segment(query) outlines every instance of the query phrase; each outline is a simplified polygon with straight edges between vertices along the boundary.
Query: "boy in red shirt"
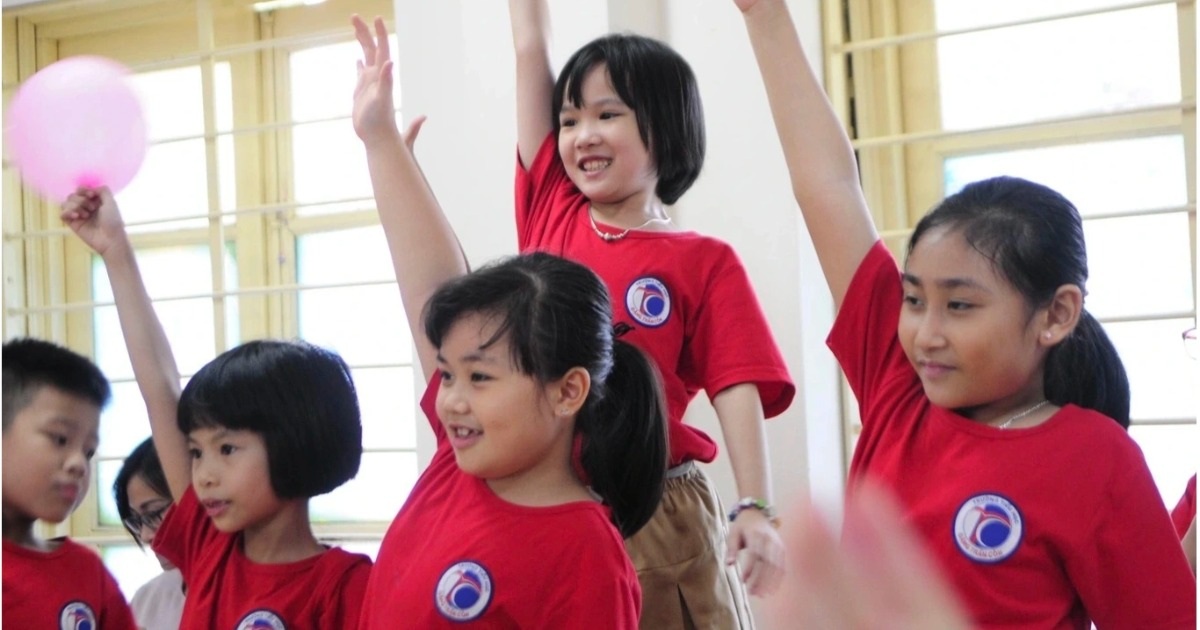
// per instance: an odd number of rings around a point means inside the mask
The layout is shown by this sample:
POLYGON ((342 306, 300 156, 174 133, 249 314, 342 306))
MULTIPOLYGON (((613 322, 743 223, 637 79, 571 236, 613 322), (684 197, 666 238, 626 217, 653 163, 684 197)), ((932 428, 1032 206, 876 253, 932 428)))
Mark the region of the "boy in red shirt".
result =
POLYGON ((102 371, 86 358, 53 343, 32 339, 17 339, 3 345, 3 623, 14 628, 85 627, 110 629, 135 629, 132 614, 116 582, 97 554, 65 537, 42 541, 34 532, 34 522, 61 523, 80 504, 90 485, 90 461, 97 449, 100 411, 110 398, 110 386, 102 371))

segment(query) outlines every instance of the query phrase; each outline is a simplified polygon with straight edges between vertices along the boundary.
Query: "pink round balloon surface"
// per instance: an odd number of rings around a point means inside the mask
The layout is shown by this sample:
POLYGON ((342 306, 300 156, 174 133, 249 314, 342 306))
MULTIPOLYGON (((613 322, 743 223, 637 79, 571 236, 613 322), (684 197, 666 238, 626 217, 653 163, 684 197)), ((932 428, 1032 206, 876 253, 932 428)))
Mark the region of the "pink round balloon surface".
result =
POLYGON ((6 119, 6 132, 11 158, 25 182, 51 201, 62 201, 79 186, 107 186, 114 192, 124 187, 134 178, 144 159, 147 147, 147 131, 139 99, 128 79, 128 69, 112 60, 91 56, 77 56, 64 59, 45 67, 23 83, 11 101, 6 119))

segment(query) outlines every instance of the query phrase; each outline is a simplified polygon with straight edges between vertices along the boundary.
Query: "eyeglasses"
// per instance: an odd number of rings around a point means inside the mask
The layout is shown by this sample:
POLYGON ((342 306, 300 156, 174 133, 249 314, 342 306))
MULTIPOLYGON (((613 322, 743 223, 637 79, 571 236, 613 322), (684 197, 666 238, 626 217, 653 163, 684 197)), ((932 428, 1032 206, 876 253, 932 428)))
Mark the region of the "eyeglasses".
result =
POLYGON ((1192 359, 1197 359, 1200 354, 1200 348, 1198 348, 1197 334, 1197 330, 1194 326, 1193 328, 1186 330, 1182 333, 1182 337, 1185 350, 1192 359))
POLYGON ((123 522, 126 527, 136 535, 140 537, 143 527, 156 531, 161 524, 166 512, 172 505, 169 501, 160 506, 149 510, 140 514, 135 511, 127 518, 123 522))

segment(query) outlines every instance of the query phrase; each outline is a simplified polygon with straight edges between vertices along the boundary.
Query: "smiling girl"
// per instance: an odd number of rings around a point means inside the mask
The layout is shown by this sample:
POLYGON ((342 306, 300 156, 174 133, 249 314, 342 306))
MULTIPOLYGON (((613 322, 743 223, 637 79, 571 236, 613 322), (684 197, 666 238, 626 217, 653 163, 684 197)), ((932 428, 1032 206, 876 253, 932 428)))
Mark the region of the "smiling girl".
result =
POLYGON ((1087 262, 1080 214, 1061 194, 1032 182, 1004 176, 974 183, 946 199, 917 223, 902 270, 880 240, 864 200, 850 143, 807 63, 784 0, 734 0, 743 15, 766 88, 795 192, 839 313, 828 341, 859 402, 863 428, 851 463, 851 486, 868 477, 891 489, 981 627, 1036 628, 1195 628, 1195 584, 1140 450, 1124 430, 1129 421, 1129 389, 1121 361, 1098 323, 1085 309, 1087 262))
POLYGON ((153 549, 180 569, 188 590, 180 628, 355 628, 371 563, 368 557, 320 544, 309 524, 308 499, 335 489, 357 474, 362 452, 360 418, 356 393, 348 367, 337 354, 300 341, 253 341, 224 352, 193 375, 181 394, 180 377, 167 338, 153 309, 116 203, 108 189, 81 189, 65 202, 61 218, 105 261, 136 380, 148 410, 154 443, 175 505, 154 534, 153 549))
POLYGON ((616 338, 607 291, 598 277, 583 266, 545 253, 514 257, 470 273, 455 238, 396 125, 392 97, 392 66, 384 24, 376 18, 373 34, 357 15, 353 20, 363 51, 354 103, 354 129, 365 145, 375 197, 422 370, 429 383, 420 404, 438 441, 435 454, 385 535, 364 603, 363 628, 454 628, 467 621, 488 628, 636 629, 642 593, 621 541, 649 520, 661 497, 667 461, 666 422, 661 388, 651 362, 631 345, 616 338))
POLYGON ((706 152, 705 122, 697 79, 688 63, 665 43, 633 34, 611 34, 586 43, 567 60, 555 81, 549 62, 549 20, 546 0, 509 0, 516 65, 517 118, 516 215, 519 251, 544 251, 585 264, 604 280, 614 301, 614 320, 629 327, 628 340, 651 356, 662 375, 668 400, 672 466, 664 501, 649 524, 626 542, 646 597, 641 627, 656 630, 693 627, 753 628, 746 592, 763 596, 773 591, 782 575, 783 549, 775 524, 764 420, 785 412, 796 391, 744 267, 730 244, 676 227, 666 212, 698 179, 706 152), (728 521, 715 487, 696 463, 714 462, 718 446, 704 431, 684 423, 685 410, 700 390, 704 390, 716 411, 740 499, 728 521))

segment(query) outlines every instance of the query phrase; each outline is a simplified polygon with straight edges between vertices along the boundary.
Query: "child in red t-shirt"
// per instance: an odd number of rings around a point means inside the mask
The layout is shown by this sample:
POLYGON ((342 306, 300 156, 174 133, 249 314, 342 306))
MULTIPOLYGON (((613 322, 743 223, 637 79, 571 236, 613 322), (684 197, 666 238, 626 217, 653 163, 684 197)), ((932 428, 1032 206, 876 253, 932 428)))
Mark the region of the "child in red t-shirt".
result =
POLYGON ((458 243, 397 128, 391 94, 391 63, 384 24, 376 18, 374 35, 359 17, 353 20, 364 55, 354 99, 354 129, 365 145, 375 196, 421 368, 429 383, 422 405, 437 439, 437 451, 384 538, 370 581, 362 621, 363 628, 455 628, 467 622, 490 628, 636 629, 642 594, 621 540, 648 522, 661 499, 667 464, 667 435, 663 394, 651 361, 633 346, 616 338, 607 291, 599 278, 584 266, 544 253, 511 257, 470 273, 458 243))
POLYGON ((918 223, 911 237, 902 270, 882 244, 864 200, 852 147, 806 60, 784 0, 734 0, 743 16, 765 85, 797 199, 839 312, 829 342, 858 400, 863 427, 851 464, 851 485, 870 477, 892 490, 979 626, 1018 628, 1189 628, 1195 628, 1195 583, 1140 450, 1124 429, 1129 424, 1129 389, 1122 363, 1100 325, 1084 308, 1087 264, 1081 217, 1072 204, 1053 190, 1018 178, 999 177, 971 184, 941 203, 918 223))
POLYGON ((316 539, 309 522, 308 499, 335 489, 356 475, 362 454, 360 413, 349 369, 337 354, 300 341, 252 341, 225 352, 199 370, 180 393, 180 378, 171 349, 143 284, 132 245, 110 191, 81 189, 65 202, 61 218, 105 261, 133 370, 148 411, 154 444, 175 503, 154 535, 153 550, 178 567, 188 588, 181 628, 196 629, 253 627, 356 628, 371 559, 323 545, 316 539))
POLYGON ((41 540, 34 531, 35 520, 55 524, 64 521, 83 499, 90 487, 91 461, 98 447, 100 411, 111 397, 109 382, 97 366, 86 358, 56 344, 34 339, 16 339, 3 344, 3 453, 3 624, 12 628, 98 628, 122 630, 135 628, 133 616, 116 582, 95 552, 66 538, 41 540))
POLYGON ((664 208, 676 202, 699 176, 706 151, 704 117, 697 81, 688 63, 665 43, 633 34, 610 34, 583 45, 564 65, 555 81, 549 62, 546 0, 509 0, 516 63, 517 118, 516 219, 520 251, 546 251, 587 265, 604 280, 613 298, 614 319, 631 327, 627 339, 651 355, 662 374, 669 404, 672 472, 663 506, 649 525, 626 542, 646 595, 641 627, 659 630, 690 627, 753 628, 744 591, 763 596, 773 591, 781 575, 782 545, 773 525, 772 486, 768 471, 764 420, 787 410, 795 389, 743 265, 728 243, 676 227, 664 208), (721 426, 740 500, 727 521, 719 496, 694 462, 712 462, 718 453, 713 439, 682 421, 689 403, 700 389, 707 392, 721 426), (741 555, 740 572, 732 564, 741 555))

